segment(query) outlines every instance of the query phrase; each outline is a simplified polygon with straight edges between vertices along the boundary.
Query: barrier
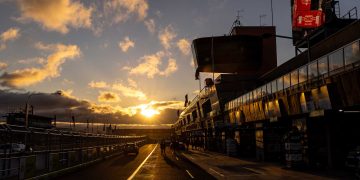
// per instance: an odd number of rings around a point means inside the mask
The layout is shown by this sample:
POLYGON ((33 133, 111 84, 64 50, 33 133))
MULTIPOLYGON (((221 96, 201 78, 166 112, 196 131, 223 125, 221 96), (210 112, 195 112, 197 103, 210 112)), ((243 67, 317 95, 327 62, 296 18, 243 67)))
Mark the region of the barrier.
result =
MULTIPOLYGON (((105 158, 120 154, 123 152, 124 144, 114 144, 112 145, 108 145, 75 149, 62 150, 57 152, 44 151, 42 152, 37 152, 32 155, 8 158, 0 158, 0 179, 34 179, 50 177, 55 177, 60 174, 66 173, 78 168, 86 166, 90 164, 95 163, 105 158)), ((142 140, 134 142, 140 146, 144 144, 145 140, 142 140)))

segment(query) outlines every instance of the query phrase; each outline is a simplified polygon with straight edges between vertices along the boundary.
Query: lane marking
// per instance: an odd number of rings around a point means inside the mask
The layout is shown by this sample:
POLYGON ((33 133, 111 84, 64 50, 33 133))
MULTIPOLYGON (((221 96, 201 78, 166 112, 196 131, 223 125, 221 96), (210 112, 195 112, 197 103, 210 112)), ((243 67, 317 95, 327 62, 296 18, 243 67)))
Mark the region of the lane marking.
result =
POLYGON ((194 179, 194 177, 187 169, 186 171, 191 178, 194 179))
POLYGON ((155 150, 156 149, 158 144, 156 144, 156 146, 154 148, 144 160, 133 173, 127 180, 132 180, 141 168, 152 154, 155 150))
POLYGON ((253 168, 243 167, 243 168, 248 170, 251 171, 252 171, 261 175, 264 175, 264 173, 254 169, 253 168))
POLYGON ((211 168, 208 169, 214 172, 222 177, 224 177, 224 175, 223 174, 218 172, 211 168))

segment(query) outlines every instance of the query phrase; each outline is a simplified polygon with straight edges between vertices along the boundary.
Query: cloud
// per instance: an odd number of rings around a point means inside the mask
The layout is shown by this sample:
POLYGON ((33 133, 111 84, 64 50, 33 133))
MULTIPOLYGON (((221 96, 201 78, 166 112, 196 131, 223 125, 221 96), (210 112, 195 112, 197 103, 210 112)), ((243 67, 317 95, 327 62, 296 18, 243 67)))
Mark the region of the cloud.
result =
POLYGON ((176 39, 177 34, 175 32, 173 27, 171 26, 173 25, 168 25, 166 28, 160 31, 158 37, 160 41, 160 42, 163 46, 165 49, 169 49, 171 46, 172 41, 175 37, 176 39))
POLYGON ((12 72, 8 73, 8 72, 3 73, 0 77, 0 85, 3 86, 13 88, 18 88, 32 85, 43 81, 47 79, 58 77, 60 74, 60 66, 68 59, 72 59, 76 57, 80 56, 81 52, 79 48, 75 45, 53 44, 46 45, 41 43, 37 43, 36 46, 38 49, 43 50, 52 51, 53 53, 48 56, 46 61, 41 68, 28 68, 16 70, 12 72))
POLYGON ((134 47, 135 47, 135 43, 132 41, 131 41, 129 37, 125 37, 123 41, 120 41, 118 45, 120 49, 124 52, 127 52, 129 48, 134 47))
POLYGON ((52 117, 56 114, 58 122, 61 121, 68 122, 72 115, 76 115, 77 122, 86 122, 86 119, 90 119, 94 120, 94 123, 103 123, 105 118, 107 119, 109 123, 119 123, 138 124, 153 123, 158 124, 169 123, 174 123, 177 118, 176 111, 183 108, 183 101, 153 101, 135 106, 123 107, 113 104, 97 104, 74 97, 71 90, 60 90, 54 93, 29 93, 31 92, 24 93, 14 92, 6 90, 0 90, 0 113, 6 113, 10 110, 15 111, 24 110, 24 100, 32 95, 29 103, 33 105, 35 114, 52 117), (141 113, 141 109, 153 109, 162 114, 151 121, 145 120, 141 113))
POLYGON ((128 20, 133 14, 138 16, 138 20, 143 20, 147 17, 147 13, 149 6, 146 0, 110 0, 112 1, 107 1, 106 0, 104 9, 108 16, 112 16, 113 18, 113 22, 115 23, 124 22, 128 20))
POLYGON ((140 114, 142 110, 147 109, 152 109, 160 113, 167 110, 175 110, 182 109, 183 107, 184 102, 180 101, 151 101, 151 102, 134 106, 130 106, 124 108, 120 106, 113 106, 104 104, 100 105, 96 105, 94 106, 95 112, 102 113, 120 113, 124 115, 133 116, 140 114))
POLYGON ((1 41, 5 42, 16 39, 20 36, 20 33, 18 28, 11 28, 1 34, 0 37, 1 41))
POLYGON ((134 89, 135 88, 124 86, 123 84, 119 83, 116 83, 112 85, 112 89, 115 90, 120 91, 122 94, 123 95, 127 97, 132 97, 136 98, 140 100, 146 100, 147 98, 146 96, 142 91, 134 89))
POLYGON ((21 35, 19 31, 21 31, 17 28, 10 28, 4 32, 0 34, 0 51, 6 49, 7 47, 6 43, 9 41, 12 41, 20 37, 21 35))
POLYGON ((177 42, 177 46, 181 52, 185 55, 189 55, 190 53, 190 42, 186 39, 181 39, 177 42))
POLYGON ((120 100, 119 96, 115 93, 107 91, 101 91, 99 97, 98 95, 98 100, 99 102, 112 103, 119 102, 120 100))
POLYGON ((173 73, 177 71, 178 67, 177 68, 176 60, 172 58, 171 57, 168 61, 168 65, 166 69, 164 70, 166 71, 160 72, 160 75, 168 76, 173 73))
POLYGON ((75 112, 80 112, 89 113, 89 108, 92 104, 87 101, 81 100, 76 98, 71 95, 72 91, 70 90, 60 90, 55 93, 20 93, 9 91, 4 90, 0 90, 0 112, 8 112, 9 107, 13 110, 20 109, 24 109, 24 101, 31 95, 32 95, 29 103, 34 106, 35 113, 40 114, 47 115, 51 117, 55 114, 64 114, 65 116, 65 111, 72 109, 75 112))
POLYGON ((88 85, 90 86, 88 87, 95 88, 108 88, 109 86, 105 81, 101 81, 95 82, 96 81, 91 81, 88 85))
POLYGON ((62 84, 65 85, 73 85, 74 83, 74 81, 69 80, 65 78, 64 80, 63 78, 62 84))
POLYGON ((129 86, 130 86, 134 88, 137 88, 137 84, 133 79, 129 78, 127 79, 129 86))
POLYGON ((28 21, 32 21, 36 22, 41 25, 45 29, 51 31, 56 31, 64 34, 68 33, 70 27, 75 28, 91 28, 92 24, 91 16, 93 9, 84 7, 79 1, 63 0, 19 0, 18 4, 21 14, 18 20, 24 22, 28 21))
POLYGON ((135 81, 131 79, 128 79, 128 81, 130 85, 130 87, 122 84, 123 83, 116 83, 110 84, 103 81, 96 82, 92 81, 88 84, 88 85, 93 88, 104 89, 115 91, 119 91, 123 96, 127 97, 131 97, 136 98, 140 100, 146 100, 147 98, 147 96, 140 90, 136 89, 137 85, 135 81))
POLYGON ((0 62, 0 71, 6 69, 8 66, 8 64, 3 62, 0 62))
POLYGON ((144 23, 149 32, 154 33, 155 33, 156 27, 155 28, 155 23, 154 19, 149 19, 145 21, 144 22, 144 23))
POLYGON ((160 70, 159 67, 162 63, 162 59, 165 57, 165 53, 162 51, 160 51, 156 53, 151 55, 146 55, 139 59, 142 63, 139 64, 135 67, 130 67, 126 66, 122 69, 127 70, 128 70, 130 74, 141 75, 145 75, 149 78, 154 78, 155 75, 168 76, 173 73, 177 70, 177 67, 176 60, 171 58, 168 61, 168 66, 164 70, 160 70))
POLYGON ((31 58, 23 59, 16 61, 20 64, 24 64, 25 65, 37 63, 38 64, 44 64, 46 61, 47 60, 41 57, 34 57, 36 58, 31 58))

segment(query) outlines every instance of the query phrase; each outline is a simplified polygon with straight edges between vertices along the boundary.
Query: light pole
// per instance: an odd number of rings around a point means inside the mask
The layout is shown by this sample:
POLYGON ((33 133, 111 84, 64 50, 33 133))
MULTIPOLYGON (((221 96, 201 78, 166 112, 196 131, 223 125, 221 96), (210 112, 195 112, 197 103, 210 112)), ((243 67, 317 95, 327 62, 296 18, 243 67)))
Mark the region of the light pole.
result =
POLYGON ((25 127, 28 128, 29 126, 29 118, 28 120, 29 113, 28 115, 29 111, 29 102, 31 97, 35 95, 39 95, 37 94, 32 94, 28 95, 25 107, 25 127))
MULTIPOLYGON (((28 96, 26 101, 25 110, 25 128, 27 129, 29 126, 29 118, 28 120, 29 113, 28 115, 29 111, 29 104, 30 98, 34 95, 39 95, 37 94, 31 94, 29 95, 28 96)), ((27 138, 28 134, 26 132, 25 135, 25 139, 24 141, 25 149, 29 148, 27 146, 28 136, 27 138)))

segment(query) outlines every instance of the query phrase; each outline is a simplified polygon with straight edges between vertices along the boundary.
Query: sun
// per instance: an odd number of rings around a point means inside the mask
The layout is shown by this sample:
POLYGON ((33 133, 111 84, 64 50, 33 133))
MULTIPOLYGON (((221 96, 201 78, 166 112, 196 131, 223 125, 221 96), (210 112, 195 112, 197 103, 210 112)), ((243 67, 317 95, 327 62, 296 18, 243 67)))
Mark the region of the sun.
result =
POLYGON ((153 117, 155 115, 160 114, 159 111, 156 110, 151 108, 146 108, 141 110, 141 114, 146 117, 149 118, 153 117))

